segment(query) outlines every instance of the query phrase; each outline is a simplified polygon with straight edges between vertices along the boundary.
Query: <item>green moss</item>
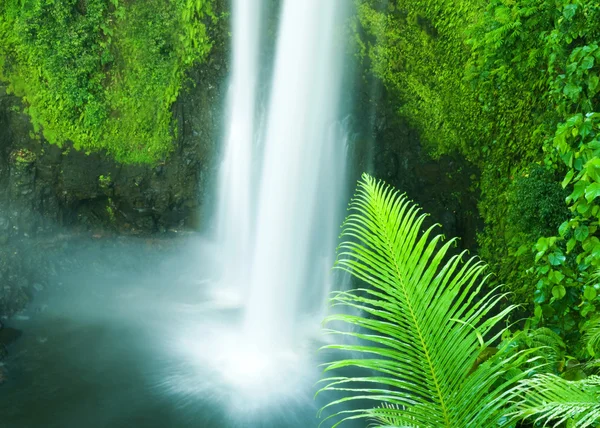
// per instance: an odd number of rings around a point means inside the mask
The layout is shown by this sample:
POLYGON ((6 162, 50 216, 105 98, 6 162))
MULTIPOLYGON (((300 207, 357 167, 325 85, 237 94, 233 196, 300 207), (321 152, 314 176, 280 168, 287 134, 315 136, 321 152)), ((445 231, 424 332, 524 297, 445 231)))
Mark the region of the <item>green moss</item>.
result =
POLYGON ((105 189, 109 189, 112 183, 112 179, 110 175, 110 174, 106 175, 100 175, 98 178, 98 180, 100 188, 105 189))
POLYGON ((34 152, 25 148, 14 151, 11 155, 12 159, 16 164, 30 164, 34 162, 37 158, 34 152))
POLYGON ((212 0, 139 0, 127 2, 116 0, 8 0, 0 5, 0 78, 9 82, 9 90, 24 98, 27 112, 31 117, 35 132, 42 133, 49 142, 61 146, 70 140, 76 149, 90 151, 104 151, 124 163, 153 163, 163 158, 170 152, 176 131, 173 121, 171 107, 179 94, 187 71, 193 65, 205 59, 211 48, 211 43, 207 36, 207 26, 215 20, 212 10, 212 0))

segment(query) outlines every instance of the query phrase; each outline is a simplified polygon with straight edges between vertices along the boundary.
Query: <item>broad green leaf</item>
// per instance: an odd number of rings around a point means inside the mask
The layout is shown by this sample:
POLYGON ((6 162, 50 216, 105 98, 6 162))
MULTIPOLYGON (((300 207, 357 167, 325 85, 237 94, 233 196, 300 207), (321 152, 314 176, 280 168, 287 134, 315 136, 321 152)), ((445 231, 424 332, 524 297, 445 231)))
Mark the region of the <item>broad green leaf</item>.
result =
POLYGON ((589 230, 588 226, 584 225, 581 225, 575 229, 574 235, 575 239, 579 241, 583 241, 587 238, 589 234, 589 230))
POLYGON ((600 182, 600 158, 595 158, 586 163, 586 171, 589 177, 593 179, 595 181, 600 182))
POLYGON ((568 20, 572 18, 575 14, 577 10, 577 5, 575 4, 567 4, 563 9, 563 16, 568 20))
POLYGON ((562 285, 557 285, 552 288, 552 294, 555 299, 562 299, 566 294, 566 288, 562 285))
POLYGON ((591 56, 588 56, 584 57, 581 63, 581 69, 586 70, 587 70, 591 69, 594 65, 594 57, 590 55, 591 56))
POLYGON ((570 253, 574 248, 577 242, 577 241, 574 237, 570 239, 569 240, 567 243, 567 253, 570 253))
POLYGON ((564 179, 562 182, 562 187, 565 188, 571 181, 575 173, 575 171, 571 169, 572 170, 569 170, 564 179))
POLYGON ((588 300, 592 300, 596 298, 597 294, 597 292, 594 287, 586 286, 584 289, 584 297, 588 300))
POLYGON ((536 244, 536 250, 539 252, 545 252, 549 247, 549 243, 547 238, 543 237, 539 238, 536 244))
POLYGON ((548 258, 551 265, 556 266, 561 265, 566 259, 566 258, 562 253, 558 252, 555 252, 550 254, 548 258))
POLYGON ((593 183, 586 187, 585 193, 585 197, 588 202, 592 202, 596 197, 600 196, 600 183, 596 182, 593 183))
POLYGON ((564 86, 563 92, 565 95, 573 101, 577 101, 577 100, 582 89, 580 86, 570 83, 564 86))

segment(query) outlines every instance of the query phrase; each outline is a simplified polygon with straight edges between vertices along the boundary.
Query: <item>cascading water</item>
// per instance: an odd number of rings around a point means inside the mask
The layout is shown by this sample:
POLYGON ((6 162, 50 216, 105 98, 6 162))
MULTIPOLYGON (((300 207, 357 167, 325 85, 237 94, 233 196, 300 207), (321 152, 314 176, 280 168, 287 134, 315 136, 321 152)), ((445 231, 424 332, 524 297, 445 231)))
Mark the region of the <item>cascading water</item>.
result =
POLYGON ((307 335, 314 336, 322 320, 326 297, 332 286, 332 268, 338 231, 346 195, 344 190, 346 145, 346 127, 340 117, 342 66, 344 51, 343 25, 349 1, 345 0, 282 0, 274 61, 267 105, 261 106, 258 101, 265 96, 257 91, 259 68, 258 62, 260 39, 260 1, 233 0, 233 57, 226 144, 220 172, 220 201, 217 217, 220 252, 225 272, 217 283, 215 295, 231 299, 230 291, 224 297, 221 290, 236 287, 243 310, 242 325, 227 333, 220 327, 215 328, 214 339, 205 339, 196 353, 204 356, 208 345, 212 362, 226 382, 251 400, 242 399, 243 404, 260 402, 260 394, 298 396, 299 389, 308 392, 315 380, 316 364, 308 361, 310 354, 303 349, 309 342, 307 335), (257 111, 266 111, 264 130, 258 134, 257 111))
POLYGON ((223 158, 220 173, 220 196, 216 215, 218 242, 194 238, 180 250, 161 240, 80 242, 80 237, 60 243, 74 259, 65 266, 63 250, 47 266, 67 271, 49 276, 66 281, 36 293, 36 304, 20 322, 28 324, 22 348, 15 354, 27 364, 17 366, 19 388, 1 390, 9 396, 0 401, 1 427, 46 426, 104 427, 108 426, 256 428, 317 427, 316 410, 331 397, 326 393, 313 398, 320 365, 329 356, 316 353, 319 343, 306 334, 306 324, 318 331, 327 292, 332 286, 331 270, 345 195, 344 178, 347 125, 339 116, 344 40, 343 23, 350 0, 282 0, 278 37, 267 106, 259 104, 265 93, 259 93, 259 68, 260 22, 264 18, 260 0, 232 0, 233 55, 223 158), (227 295, 211 295, 211 286, 218 290, 237 286, 246 305, 240 309, 227 295), (210 278, 219 259, 226 268, 219 281, 210 278), (266 111, 265 131, 259 130, 256 111, 266 111))
MULTIPOLYGON (((251 256, 252 263, 245 326, 248 336, 261 344, 281 344, 293 338, 298 320, 298 310, 304 296, 314 297, 313 288, 325 286, 326 278, 310 276, 311 270, 322 269, 324 255, 333 254, 338 217, 337 212, 338 204, 329 202, 341 200, 342 196, 339 192, 344 175, 343 139, 334 131, 338 117, 341 80, 341 49, 336 44, 336 36, 345 2, 336 0, 286 0, 281 15, 261 171, 257 197, 255 233, 251 256)), ((313 302, 315 310, 320 310, 321 300, 313 302)))
POLYGON ((217 215, 217 227, 218 239, 221 250, 221 258, 228 260, 228 269, 221 279, 221 286, 227 289, 231 288, 247 277, 249 266, 248 255, 250 250, 252 206, 251 186, 253 151, 256 129, 256 89, 258 82, 258 63, 261 7, 260 1, 234 0, 232 5, 233 33, 233 53, 231 61, 232 69, 227 105, 228 110, 225 151, 219 177, 219 197, 217 215))
POLYGON ((345 169, 344 137, 339 120, 342 47, 336 43, 347 2, 343 0, 285 0, 282 5, 264 141, 254 145, 257 75, 259 4, 246 0, 234 0, 233 15, 233 66, 227 144, 221 171, 219 226, 222 248, 228 262, 227 270, 238 272, 236 276, 246 303, 244 332, 248 341, 261 348, 270 344, 281 344, 293 340, 302 316, 311 311, 321 314, 326 291, 330 288, 330 271, 334 255, 345 169), (252 191, 251 185, 255 176, 257 184, 252 191), (251 166, 259 166, 261 171, 253 171, 251 166))

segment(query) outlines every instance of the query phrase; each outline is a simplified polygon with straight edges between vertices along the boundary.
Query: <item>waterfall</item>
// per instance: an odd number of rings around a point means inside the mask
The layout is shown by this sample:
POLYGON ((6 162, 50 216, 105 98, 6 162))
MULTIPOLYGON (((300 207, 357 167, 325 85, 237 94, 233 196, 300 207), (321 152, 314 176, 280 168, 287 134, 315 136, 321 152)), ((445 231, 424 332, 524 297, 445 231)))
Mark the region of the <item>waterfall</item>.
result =
POLYGON ((263 141, 254 144, 258 47, 256 3, 248 0, 234 0, 233 27, 232 113, 229 119, 227 145, 221 171, 222 183, 220 190, 223 209, 219 213, 225 253, 231 269, 237 269, 245 304, 244 337, 259 347, 289 344, 296 338, 299 324, 310 314, 321 315, 326 292, 331 286, 331 272, 344 195, 345 157, 345 139, 339 111, 341 92, 343 45, 340 29, 344 19, 347 0, 284 0, 281 10, 263 141))
POLYGON ((220 170, 217 217, 217 237, 221 250, 220 258, 228 261, 225 272, 220 285, 225 288, 235 287, 246 278, 250 268, 248 257, 251 239, 252 198, 251 187, 252 167, 256 128, 256 88, 258 84, 260 24, 260 1, 234 0, 232 9, 233 41, 231 64, 232 69, 227 104, 227 123, 224 155, 220 170))

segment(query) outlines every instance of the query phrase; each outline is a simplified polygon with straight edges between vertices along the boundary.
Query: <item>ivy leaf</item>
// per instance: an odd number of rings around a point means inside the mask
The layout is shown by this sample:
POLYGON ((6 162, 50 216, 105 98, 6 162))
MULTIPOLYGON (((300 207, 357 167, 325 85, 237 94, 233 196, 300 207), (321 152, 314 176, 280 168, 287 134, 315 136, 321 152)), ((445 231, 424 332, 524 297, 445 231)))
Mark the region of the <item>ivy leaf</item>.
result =
POLYGON ((571 169, 566 175, 564 179, 561 184, 563 188, 564 189, 571 181, 574 175, 575 171, 571 169))
POLYGON ((567 197, 567 202, 573 201, 577 201, 582 195, 583 197, 586 187, 586 182, 582 181, 577 181, 579 182, 575 183, 573 191, 569 197, 567 197))
POLYGON ((562 299, 566 294, 566 288, 562 285, 557 285, 552 288, 552 294, 555 299, 562 299))
POLYGON ((586 217, 591 207, 585 200, 578 202, 576 208, 578 213, 586 217))
POLYGON ((597 292, 594 287, 592 287, 586 286, 584 289, 584 298, 588 300, 593 300, 597 296, 597 292))
POLYGON ((592 202, 596 197, 600 196, 600 183, 596 182, 593 183, 586 187, 585 193, 585 197, 588 202, 592 202))
POLYGON ((595 245, 591 251, 591 256, 596 259, 600 258, 600 244, 596 245, 595 245))
POLYGON ((563 10, 563 14, 564 18, 568 20, 572 18, 575 14, 577 9, 577 5, 575 4, 569 4, 565 6, 563 10))
POLYGON ((548 239, 543 237, 542 237, 540 238, 539 238, 536 244, 536 250, 539 252, 544 253, 549 247, 548 239))
POLYGON ((600 82, 600 76, 596 74, 591 74, 588 79, 588 89, 591 93, 591 95, 594 95, 597 91, 598 86, 600 82))
POLYGON ((559 284, 564 278, 565 277, 563 273, 559 271, 555 270, 554 270, 549 273, 548 277, 551 282, 555 284, 559 284))
POLYGON ((592 68, 594 64, 594 57, 590 55, 591 56, 586 56, 581 63, 580 68, 584 70, 588 70, 592 68))
POLYGON ((586 171, 589 177, 593 179, 595 181, 600 182, 600 158, 594 158, 588 162, 586 166, 586 171))
POLYGON ((569 223, 567 220, 560 225, 558 230, 561 237, 563 237, 566 235, 569 230, 569 223))
POLYGON ((573 249, 575 246, 577 241, 575 238, 571 238, 567 243, 567 253, 570 253, 573 249))
POLYGON ((582 89, 580 86, 570 83, 564 86, 563 92, 565 95, 573 101, 577 101, 577 100, 582 89))
POLYGON ((588 136, 592 131, 593 130, 593 126, 591 120, 587 119, 581 124, 581 125, 579 129, 579 134, 584 138, 588 136))
POLYGON ((551 264, 551 265, 556 266, 560 265, 564 262, 566 258, 562 253, 557 251, 558 252, 555 252, 550 254, 548 259, 551 264))
POLYGON ((575 230, 574 236, 577 241, 583 241, 587 238, 589 234, 589 230, 587 226, 583 225, 578 227, 575 230))
POLYGON ((534 292, 534 302, 538 304, 544 303, 547 299, 546 293, 545 293, 543 289, 539 289, 534 292))
POLYGON ((586 302, 582 310, 581 309, 581 314, 584 318, 585 317, 591 312, 595 311, 595 306, 586 302))

